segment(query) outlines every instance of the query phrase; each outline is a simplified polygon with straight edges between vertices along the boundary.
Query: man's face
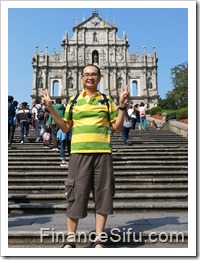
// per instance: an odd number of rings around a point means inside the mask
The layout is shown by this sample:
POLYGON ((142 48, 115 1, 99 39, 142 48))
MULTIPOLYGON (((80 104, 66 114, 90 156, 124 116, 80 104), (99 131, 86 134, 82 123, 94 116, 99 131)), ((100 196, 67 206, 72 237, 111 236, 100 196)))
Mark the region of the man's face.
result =
POLYGON ((97 88, 97 86, 100 81, 100 75, 98 73, 98 69, 96 67, 92 66, 87 66, 83 71, 83 73, 82 78, 81 76, 84 86, 84 87, 89 88, 97 88))

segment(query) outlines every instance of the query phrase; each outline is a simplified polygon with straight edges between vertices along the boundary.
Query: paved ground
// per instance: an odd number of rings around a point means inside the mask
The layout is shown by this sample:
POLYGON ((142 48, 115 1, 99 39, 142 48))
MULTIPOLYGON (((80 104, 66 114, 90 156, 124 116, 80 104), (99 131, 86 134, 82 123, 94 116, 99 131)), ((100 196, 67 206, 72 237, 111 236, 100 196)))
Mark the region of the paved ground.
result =
MULTIPOLYGON (((107 221, 106 230, 109 237, 105 238, 107 247, 117 248, 122 247, 172 247, 179 248, 187 247, 188 225, 188 217, 187 212, 142 212, 140 213, 129 212, 125 213, 119 213, 109 216, 107 221), (179 232, 179 241, 177 242, 175 238, 179 232), (176 232, 172 240, 172 232, 176 232)), ((63 239, 66 239, 66 235, 65 214, 24 215, 20 215, 9 215, 9 233, 10 243, 9 247, 16 247, 16 244, 19 243, 17 247, 56 247, 58 248, 62 246, 63 239), (59 233, 59 241, 56 243, 56 237, 59 233)), ((81 239, 81 243, 78 243, 78 247, 84 247, 82 248, 91 247, 88 242, 89 234, 94 231, 95 223, 94 215, 90 213, 86 218, 79 221, 78 234, 82 233, 81 239), (86 236, 87 242, 84 239, 86 236)))

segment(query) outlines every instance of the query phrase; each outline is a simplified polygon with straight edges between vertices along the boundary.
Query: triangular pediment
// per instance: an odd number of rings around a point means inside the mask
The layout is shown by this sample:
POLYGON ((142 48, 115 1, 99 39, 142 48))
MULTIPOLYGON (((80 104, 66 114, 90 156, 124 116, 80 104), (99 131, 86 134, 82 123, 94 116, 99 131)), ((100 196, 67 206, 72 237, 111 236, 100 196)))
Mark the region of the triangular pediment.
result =
POLYGON ((73 29, 74 32, 75 30, 76 29, 81 30, 83 28, 94 29, 101 28, 106 29, 104 28, 109 28, 111 29, 116 28, 116 27, 110 24, 106 21, 105 21, 101 18, 99 17, 97 13, 93 13, 93 15, 89 18, 76 26, 73 29))

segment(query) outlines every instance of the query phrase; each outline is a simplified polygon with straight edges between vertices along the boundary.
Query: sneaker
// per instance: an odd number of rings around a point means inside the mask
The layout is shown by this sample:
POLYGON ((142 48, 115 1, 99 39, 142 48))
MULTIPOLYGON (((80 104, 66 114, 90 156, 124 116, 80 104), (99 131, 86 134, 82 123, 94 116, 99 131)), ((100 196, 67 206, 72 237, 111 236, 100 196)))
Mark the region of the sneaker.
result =
POLYGON ((8 147, 11 147, 11 142, 8 142, 8 147))
POLYGON ((63 167, 68 167, 68 163, 66 161, 65 163, 61 163, 60 166, 63 167))
POLYGON ((34 142, 39 142, 40 141, 40 137, 36 138, 36 141, 34 142))
POLYGON ((23 141, 19 142, 22 144, 25 142, 23 141))
POLYGON ((52 151, 58 151, 60 149, 57 148, 53 148, 52 151))

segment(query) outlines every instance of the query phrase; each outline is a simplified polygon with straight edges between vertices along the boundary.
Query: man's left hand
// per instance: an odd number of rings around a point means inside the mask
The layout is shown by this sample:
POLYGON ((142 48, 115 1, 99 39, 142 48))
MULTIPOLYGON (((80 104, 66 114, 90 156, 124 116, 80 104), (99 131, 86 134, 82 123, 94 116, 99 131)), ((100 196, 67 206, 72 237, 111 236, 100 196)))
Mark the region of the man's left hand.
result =
POLYGON ((128 103, 130 94, 128 90, 128 86, 130 85, 125 85, 127 86, 122 86, 120 90, 119 101, 119 106, 124 106, 128 103))

